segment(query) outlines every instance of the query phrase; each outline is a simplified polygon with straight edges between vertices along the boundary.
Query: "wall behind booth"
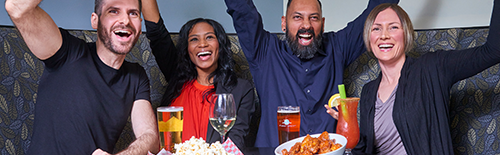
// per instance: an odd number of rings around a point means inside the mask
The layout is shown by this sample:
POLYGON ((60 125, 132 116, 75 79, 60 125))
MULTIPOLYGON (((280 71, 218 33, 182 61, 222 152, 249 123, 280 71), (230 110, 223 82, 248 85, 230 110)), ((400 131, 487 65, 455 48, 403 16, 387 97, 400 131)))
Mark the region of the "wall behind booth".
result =
MULTIPOLYGON (((399 5, 407 12, 411 19, 415 29, 439 29, 448 28, 469 27, 488 26, 493 4, 493 0, 411 0, 400 0, 399 5)), ((337 31, 345 27, 347 23, 357 17, 366 7, 368 3, 368 0, 321 0, 323 7, 323 16, 326 18, 325 23, 325 31, 337 31)), ((287 0, 283 0, 285 8, 287 0)))
MULTIPOLYGON (((400 4, 408 13, 413 22, 416 29, 434 29, 458 27, 466 27, 485 26, 489 25, 489 21, 493 0, 478 0, 474 1, 466 0, 401 0, 400 4)), ((231 18, 226 12, 226 7, 223 0, 158 0, 160 11, 166 22, 165 23, 168 29, 173 32, 178 32, 180 28, 187 20, 198 17, 202 17, 215 19, 223 25, 228 33, 235 33, 231 18)), ((92 30, 90 23, 90 14, 93 12, 94 0, 45 0, 39 5, 44 9, 52 16, 58 26, 69 29, 92 30)), ((325 31, 336 31, 344 27, 347 22, 351 21, 360 14, 362 10, 366 7, 368 0, 351 0, 347 1, 335 0, 322 0, 323 8, 323 13, 326 18, 325 25, 325 31)), ((264 26, 266 30, 275 33, 281 33, 280 19, 286 9, 286 4, 289 0, 254 0, 255 5, 263 17, 264 26)), ((0 3, 0 25, 13 25, 5 10, 4 3, 0 3)))
MULTIPOLYGON (((228 33, 235 33, 233 26, 232 19, 226 12, 227 8, 223 0, 157 0, 162 16, 169 31, 174 32, 174 33, 179 31, 182 25, 191 19, 199 17, 214 19, 222 24, 228 33)), ((90 18, 94 8, 94 0, 43 0, 40 5, 53 19, 59 27, 68 29, 87 30, 92 30, 90 22, 90 18)), ((281 26, 282 0, 253 0, 263 18, 264 28, 270 32, 279 33, 281 32, 281 26)), ((5 3, 3 0, 0 4, 0 25, 13 25, 5 9, 5 3)), ((144 23, 142 30, 145 31, 144 23)))

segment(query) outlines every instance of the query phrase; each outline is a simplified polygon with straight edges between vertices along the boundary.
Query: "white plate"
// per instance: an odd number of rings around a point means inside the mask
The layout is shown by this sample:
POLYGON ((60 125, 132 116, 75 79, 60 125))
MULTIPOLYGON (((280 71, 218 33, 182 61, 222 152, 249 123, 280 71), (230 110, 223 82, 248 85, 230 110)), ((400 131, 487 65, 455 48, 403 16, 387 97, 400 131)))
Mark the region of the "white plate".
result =
MULTIPOLYGON (((347 140, 344 136, 337 134, 333 133, 329 133, 329 138, 331 139, 335 139, 336 141, 336 143, 338 143, 342 145, 342 147, 334 151, 322 154, 320 155, 343 155, 347 141, 347 140)), ((291 147, 297 142, 302 142, 303 140, 306 136, 301 137, 297 138, 296 138, 280 145, 274 151, 276 155, 281 155, 281 151, 284 149, 290 150, 291 147)), ((314 135, 309 135, 312 137, 318 137, 322 134, 312 134, 314 135)))

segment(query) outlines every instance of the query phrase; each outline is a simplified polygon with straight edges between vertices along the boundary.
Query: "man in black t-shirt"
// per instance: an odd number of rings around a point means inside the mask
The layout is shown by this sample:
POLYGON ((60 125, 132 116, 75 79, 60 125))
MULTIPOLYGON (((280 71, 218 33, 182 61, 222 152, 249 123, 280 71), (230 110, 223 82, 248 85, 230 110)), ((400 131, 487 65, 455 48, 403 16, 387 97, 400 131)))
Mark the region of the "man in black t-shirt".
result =
POLYGON ((155 113, 150 103, 149 81, 145 71, 140 65, 124 61, 126 55, 137 41, 141 32, 141 0, 96 0, 95 10, 91 17, 92 28, 97 29, 98 38, 96 43, 88 43, 73 36, 63 29, 59 29, 49 15, 38 6, 41 0, 6 0, 5 7, 15 25, 18 29, 27 45, 34 55, 44 62, 45 66, 44 72, 40 80, 37 101, 35 107, 35 120, 32 140, 27 154, 110 154, 130 116, 136 140, 120 154, 145 154, 149 151, 156 153, 159 148, 159 141, 155 113))

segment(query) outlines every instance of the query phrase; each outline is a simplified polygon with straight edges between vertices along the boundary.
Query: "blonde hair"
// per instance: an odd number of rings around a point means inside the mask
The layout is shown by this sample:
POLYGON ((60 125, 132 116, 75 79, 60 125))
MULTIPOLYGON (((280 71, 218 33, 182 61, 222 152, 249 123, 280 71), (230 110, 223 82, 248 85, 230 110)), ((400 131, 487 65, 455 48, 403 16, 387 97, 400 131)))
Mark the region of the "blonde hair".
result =
POLYGON ((383 11, 390 8, 391 9, 395 11, 399 18, 404 32, 404 47, 405 53, 411 50, 412 50, 414 42, 414 31, 412 23, 408 15, 401 7, 396 4, 390 3, 384 3, 375 7, 370 13, 367 18, 365 22, 363 33, 363 37, 364 43, 366 47, 369 52, 373 52, 372 51, 370 44, 371 28, 378 14, 383 11))

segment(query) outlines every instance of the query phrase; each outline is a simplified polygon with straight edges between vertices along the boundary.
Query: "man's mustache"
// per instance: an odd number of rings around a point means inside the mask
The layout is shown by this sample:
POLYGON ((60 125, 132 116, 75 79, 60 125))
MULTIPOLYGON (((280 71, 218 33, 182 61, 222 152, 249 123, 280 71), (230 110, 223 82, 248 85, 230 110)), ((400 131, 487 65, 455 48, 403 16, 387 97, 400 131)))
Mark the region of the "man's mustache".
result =
POLYGON ((314 38, 314 30, 312 29, 299 29, 297 32, 297 37, 298 35, 298 34, 305 33, 309 33, 313 35, 314 38))

